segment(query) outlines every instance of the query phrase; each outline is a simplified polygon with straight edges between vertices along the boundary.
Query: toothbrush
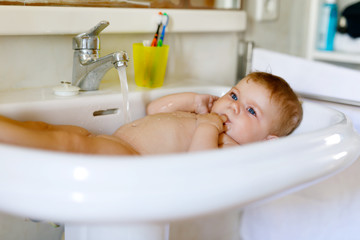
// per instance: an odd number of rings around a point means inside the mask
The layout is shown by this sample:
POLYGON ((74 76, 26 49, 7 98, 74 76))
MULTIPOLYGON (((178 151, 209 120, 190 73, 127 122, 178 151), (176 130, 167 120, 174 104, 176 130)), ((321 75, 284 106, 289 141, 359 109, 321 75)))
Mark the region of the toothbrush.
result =
POLYGON ((160 41, 159 39, 157 46, 160 46, 160 48, 163 44, 165 34, 165 30, 168 24, 169 20, 169 16, 165 13, 163 13, 163 17, 162 21, 163 27, 162 32, 160 37, 160 41))
POLYGON ((157 46, 157 42, 160 28, 162 24, 162 17, 161 19, 162 14, 163 13, 159 12, 158 19, 157 18, 157 23, 158 25, 157 30, 152 41, 151 46, 151 47, 155 47, 157 46))

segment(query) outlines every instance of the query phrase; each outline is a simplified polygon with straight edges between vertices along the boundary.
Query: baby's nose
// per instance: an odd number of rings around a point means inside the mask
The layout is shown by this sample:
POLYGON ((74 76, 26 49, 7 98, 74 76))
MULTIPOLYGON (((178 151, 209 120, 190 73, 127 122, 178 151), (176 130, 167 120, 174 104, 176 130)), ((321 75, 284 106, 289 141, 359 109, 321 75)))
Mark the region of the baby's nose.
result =
POLYGON ((240 114, 241 110, 240 105, 238 103, 234 102, 232 105, 233 110, 235 114, 240 114))

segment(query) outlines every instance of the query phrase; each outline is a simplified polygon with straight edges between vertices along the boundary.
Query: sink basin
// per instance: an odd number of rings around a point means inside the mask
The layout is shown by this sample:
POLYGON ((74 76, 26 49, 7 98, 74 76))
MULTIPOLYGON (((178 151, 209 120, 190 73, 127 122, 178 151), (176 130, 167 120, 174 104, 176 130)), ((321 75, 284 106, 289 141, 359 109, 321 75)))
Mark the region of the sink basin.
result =
MULTIPOLYGON (((360 139, 345 115, 335 110, 305 101, 303 105, 304 109, 304 118, 299 128, 290 136, 271 141, 262 142, 226 149, 201 152, 140 157, 136 156, 97 156, 63 153, 0 144, 0 211, 29 218, 65 223, 66 231, 66 239, 95 239, 99 235, 104 239, 116 239, 129 231, 135 234, 141 232, 142 236, 134 239, 164 239, 164 227, 168 222, 218 212, 241 208, 253 203, 289 193, 315 183, 340 171, 352 164, 359 156, 360 139)), ((0 104, 0 114, 19 120, 39 120, 55 124, 72 124, 82 126, 93 132, 110 134, 123 123, 122 98, 119 92, 112 92, 105 94, 83 93, 77 96, 68 98, 53 97, 45 101, 9 102, 0 104)), ((145 105, 153 99, 171 93, 189 91, 222 95, 231 88, 224 86, 195 87, 191 86, 147 91, 134 91, 129 94, 132 121, 145 115, 145 105)))

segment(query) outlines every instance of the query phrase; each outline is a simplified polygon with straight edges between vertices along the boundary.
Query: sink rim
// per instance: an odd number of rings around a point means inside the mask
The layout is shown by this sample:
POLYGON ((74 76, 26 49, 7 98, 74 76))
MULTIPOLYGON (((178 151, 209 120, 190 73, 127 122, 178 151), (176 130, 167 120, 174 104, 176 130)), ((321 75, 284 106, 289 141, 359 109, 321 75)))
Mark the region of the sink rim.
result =
MULTIPOLYGON (((0 150, 3 156, 0 160, 0 197, 0 210, 9 213, 33 218, 64 222, 114 222, 118 223, 166 221, 191 217, 228 209, 244 207, 250 203, 276 195, 288 193, 327 177, 347 167, 356 160, 359 154, 359 137, 346 117, 337 111, 329 109, 329 111, 342 117, 330 127, 314 131, 286 137, 274 141, 260 142, 241 147, 195 153, 186 153, 140 157, 136 156, 127 157, 121 156, 96 156, 55 152, 25 148, 0 144, 0 150), (339 133, 340 141, 329 146, 324 143, 324 139, 339 133), (259 170, 274 167, 272 172, 266 171, 259 175, 259 170), (297 152, 295 158, 291 151, 283 152, 283 148, 297 152), (238 155, 245 156, 241 159, 233 158, 238 155), (267 161, 269 156, 275 157, 272 161, 267 161), (339 157, 341 152, 346 152, 345 156, 339 157), (246 177, 252 184, 243 181, 246 177), (282 155, 278 156, 278 151, 282 151, 282 155), (32 155, 32 162, 27 158, 32 155), (239 179, 238 174, 245 177, 239 179), (321 151, 326 150, 326 155, 321 151), (122 188, 121 192, 116 190, 122 188)), ((304 106, 326 108, 317 104, 304 101, 304 106)), ((167 90, 150 90, 150 94, 167 90)))

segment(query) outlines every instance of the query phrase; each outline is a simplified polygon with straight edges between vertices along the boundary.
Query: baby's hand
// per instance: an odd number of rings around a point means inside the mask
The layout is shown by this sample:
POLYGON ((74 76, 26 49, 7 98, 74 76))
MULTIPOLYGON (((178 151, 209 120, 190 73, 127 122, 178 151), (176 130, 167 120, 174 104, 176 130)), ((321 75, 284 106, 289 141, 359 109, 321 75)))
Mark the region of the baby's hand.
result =
POLYGON ((201 125, 213 126, 214 127, 218 130, 219 134, 225 131, 226 131, 224 124, 227 120, 227 117, 224 115, 219 116, 218 114, 214 113, 210 113, 206 114, 201 114, 197 115, 197 127, 201 125))
POLYGON ((218 143, 219 147, 227 147, 239 145, 235 140, 226 134, 225 133, 221 133, 219 136, 218 143))
POLYGON ((195 109, 195 113, 202 114, 209 113, 213 105, 213 104, 219 97, 211 95, 205 94, 196 94, 194 100, 195 109))

